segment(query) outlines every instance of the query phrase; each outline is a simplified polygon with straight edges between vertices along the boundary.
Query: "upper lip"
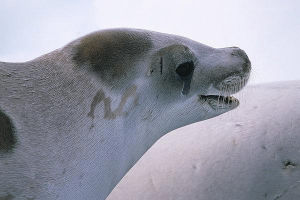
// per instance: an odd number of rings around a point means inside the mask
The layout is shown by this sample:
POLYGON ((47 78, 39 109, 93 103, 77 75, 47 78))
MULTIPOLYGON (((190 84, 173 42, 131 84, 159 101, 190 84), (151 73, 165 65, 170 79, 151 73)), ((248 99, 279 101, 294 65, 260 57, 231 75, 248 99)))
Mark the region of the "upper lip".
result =
POLYGON ((225 79, 217 85, 216 89, 220 90, 220 94, 223 95, 227 95, 225 96, 239 92, 247 83, 249 79, 249 74, 247 73, 242 76, 238 75, 231 76, 225 79))

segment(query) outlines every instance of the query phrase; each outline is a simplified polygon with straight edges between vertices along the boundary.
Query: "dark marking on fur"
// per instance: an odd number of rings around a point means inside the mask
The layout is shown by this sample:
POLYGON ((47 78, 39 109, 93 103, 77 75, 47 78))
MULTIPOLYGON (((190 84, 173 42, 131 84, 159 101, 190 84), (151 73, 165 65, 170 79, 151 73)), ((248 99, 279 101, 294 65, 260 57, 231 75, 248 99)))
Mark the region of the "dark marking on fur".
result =
POLYGON ((94 119, 95 115, 94 117, 94 112, 97 105, 98 104, 103 100, 105 99, 105 93, 101 90, 99 90, 94 97, 91 105, 90 112, 88 113, 88 117, 90 117, 94 119))
MULTIPOLYGON (((118 107, 115 111, 116 115, 121 115, 123 111, 123 109, 127 101, 127 100, 130 96, 134 96, 136 93, 137 87, 135 86, 131 86, 133 87, 128 88, 122 96, 121 101, 118 107)), ((135 102, 134 104, 136 104, 136 99, 135 102)))
POLYGON ((104 118, 109 119, 115 119, 116 116, 114 112, 112 112, 111 107, 111 99, 112 98, 108 97, 104 99, 104 118))
POLYGON ((121 80, 134 74, 134 66, 136 61, 152 47, 152 42, 146 33, 143 33, 136 31, 109 30, 107 31, 102 31, 91 34, 81 39, 80 43, 75 49, 73 55, 73 59, 76 63, 80 65, 86 63, 91 66, 91 70, 97 73, 100 77, 103 82, 110 84, 115 82, 122 85, 121 80))
POLYGON ((150 69, 150 75, 155 71, 152 69, 150 69))
POLYGON ((111 99, 110 97, 106 97, 105 94, 102 89, 97 92, 92 101, 90 111, 87 116, 93 118, 93 120, 95 116, 94 114, 96 106, 103 101, 104 103, 104 118, 107 119, 114 119, 118 116, 125 115, 128 113, 122 111, 128 99, 132 96, 134 97, 134 106, 138 105, 138 97, 136 96, 136 92, 137 88, 134 84, 134 86, 127 88, 121 98, 121 100, 117 108, 113 111, 112 112, 111 105, 111 99))
POLYGON ((12 150, 15 146, 16 143, 15 128, 11 120, 4 112, 0 110, 0 152, 8 152, 12 150))
POLYGON ((262 145, 261 148, 265 150, 267 150, 267 147, 264 145, 262 145))
POLYGON ((289 160, 287 160, 283 162, 283 166, 284 164, 283 169, 291 169, 296 168, 297 164, 289 160))
POLYGON ((10 194, 8 194, 8 195, 0 197, 0 200, 13 200, 14 198, 14 196, 10 194))
POLYGON ((160 74, 162 74, 163 70, 163 58, 161 56, 160 63, 160 74))
POLYGON ((144 114, 142 118, 143 121, 149 120, 152 116, 153 110, 149 110, 145 113, 144 114))

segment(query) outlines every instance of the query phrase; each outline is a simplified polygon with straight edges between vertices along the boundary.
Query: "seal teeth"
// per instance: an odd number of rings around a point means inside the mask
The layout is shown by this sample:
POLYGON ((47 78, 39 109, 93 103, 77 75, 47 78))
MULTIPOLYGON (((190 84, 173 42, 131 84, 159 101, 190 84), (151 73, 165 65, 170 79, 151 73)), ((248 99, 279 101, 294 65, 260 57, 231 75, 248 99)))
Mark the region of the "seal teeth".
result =
POLYGON ((221 96, 220 95, 219 100, 226 102, 232 102, 233 101, 233 97, 229 96, 221 96))
POLYGON ((234 99, 234 98, 230 96, 226 96, 225 98, 225 102, 226 101, 230 103, 232 103, 234 99))
POLYGON ((209 95, 197 95, 199 96, 199 100, 215 99, 216 100, 219 102, 228 103, 226 104, 238 103, 238 99, 234 98, 236 97, 230 96, 225 96, 209 95))
POLYGON ((226 96, 224 100, 229 103, 232 103, 237 101, 237 99, 235 97, 231 96, 226 96))

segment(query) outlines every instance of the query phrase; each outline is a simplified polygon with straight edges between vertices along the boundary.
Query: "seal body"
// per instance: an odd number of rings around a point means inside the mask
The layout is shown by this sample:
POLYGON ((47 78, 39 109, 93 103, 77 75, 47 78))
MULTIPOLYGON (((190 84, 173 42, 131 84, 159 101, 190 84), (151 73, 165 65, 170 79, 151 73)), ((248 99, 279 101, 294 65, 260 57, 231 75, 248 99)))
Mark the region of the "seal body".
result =
POLYGON ((215 49, 183 37, 143 30, 129 29, 112 29, 93 33, 78 39, 60 49, 25 63, 0 63, 0 109, 0 134, 0 138, 5 139, 0 145, 0 199, 104 199, 124 175, 147 150, 156 141, 167 132, 186 125, 214 117, 238 107, 238 100, 230 95, 240 90, 248 81, 250 70, 250 62, 245 52, 238 48, 215 49))

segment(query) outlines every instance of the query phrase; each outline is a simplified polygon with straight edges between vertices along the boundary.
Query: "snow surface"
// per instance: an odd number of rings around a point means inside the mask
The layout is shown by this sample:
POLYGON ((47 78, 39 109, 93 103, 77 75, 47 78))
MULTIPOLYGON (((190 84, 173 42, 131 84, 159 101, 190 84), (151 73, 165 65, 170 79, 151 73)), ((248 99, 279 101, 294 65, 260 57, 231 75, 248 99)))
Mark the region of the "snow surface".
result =
POLYGON ((254 200, 266 199, 274 200, 281 199, 296 200, 300 199, 300 81, 291 81, 249 86, 240 94, 236 95, 240 100, 240 106, 232 111, 215 118, 190 125, 176 130, 166 135, 155 144, 126 175, 109 196, 108 200, 130 200, 134 199, 145 200, 154 199, 158 200, 179 199, 189 200, 193 199, 208 200, 254 200))

